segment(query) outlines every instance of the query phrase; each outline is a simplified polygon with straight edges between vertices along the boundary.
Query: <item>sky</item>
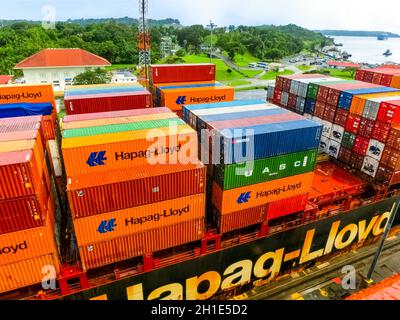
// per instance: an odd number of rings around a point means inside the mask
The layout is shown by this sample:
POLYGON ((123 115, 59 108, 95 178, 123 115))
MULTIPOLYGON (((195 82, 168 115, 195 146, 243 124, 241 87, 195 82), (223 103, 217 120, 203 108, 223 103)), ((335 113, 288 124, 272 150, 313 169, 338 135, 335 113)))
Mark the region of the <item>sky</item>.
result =
MULTIPOLYGON (((400 5, 400 0, 387 0, 383 1, 369 0, 251 0, 245 1, 241 0, 149 0, 149 17, 153 19, 174 18, 179 19, 183 25, 200 24, 207 25, 210 19, 219 26, 273 24, 280 25, 292 23, 311 29, 342 29, 351 30, 386 31, 400 33, 399 13, 400 5)), ((0 19, 18 19, 41 20, 45 17, 55 16, 57 20, 62 20, 80 18, 98 18, 121 17, 127 16, 134 17, 138 16, 138 0, 1 0, 0 19)))

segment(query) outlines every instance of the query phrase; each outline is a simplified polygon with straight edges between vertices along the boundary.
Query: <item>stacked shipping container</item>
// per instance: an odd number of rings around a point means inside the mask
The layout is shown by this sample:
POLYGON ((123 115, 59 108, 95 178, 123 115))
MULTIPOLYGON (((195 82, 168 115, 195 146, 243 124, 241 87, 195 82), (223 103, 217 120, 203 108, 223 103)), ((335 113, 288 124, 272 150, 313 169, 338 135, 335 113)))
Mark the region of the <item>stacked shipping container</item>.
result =
POLYGON ((183 107, 183 119, 196 130, 201 144, 202 161, 208 163, 208 173, 212 181, 211 191, 210 220, 216 225, 221 233, 225 233, 262 223, 303 211, 306 205, 313 178, 313 173, 316 162, 317 150, 322 130, 321 126, 300 116, 271 104, 267 104, 261 100, 252 100, 248 101, 237 101, 215 104, 205 104, 183 107))
POLYGON ((202 239, 205 228, 205 167, 198 162, 196 133, 167 108, 148 109, 68 116, 64 117, 62 147, 68 180, 67 191, 82 262, 84 269, 91 269, 185 244, 202 239))
POLYGON ((94 85, 66 87, 64 100, 66 111, 68 115, 102 112, 126 110, 135 109, 152 108, 151 93, 137 83, 131 84, 94 85))
POLYGON ((234 89, 215 81, 216 79, 216 66, 213 64, 189 64, 185 65, 152 65, 150 68, 150 89, 152 93, 154 105, 158 107, 166 107, 175 112, 181 117, 182 115, 182 106, 185 104, 197 104, 217 102, 225 102, 234 100, 234 89))
MULTIPOLYGON (((314 79, 298 77, 278 77, 276 89, 274 93, 275 102, 286 108, 301 114, 322 124, 324 128, 320 148, 320 152, 326 153, 356 170, 381 182, 388 184, 398 183, 397 163, 393 159, 392 148, 386 148, 386 144, 393 125, 400 121, 398 114, 399 112, 400 91, 396 89, 359 81, 346 81, 329 77, 321 81, 321 75, 314 75, 314 79), (302 100, 301 108, 281 100, 284 94, 290 95, 289 100, 302 100)), ((394 128, 392 135, 396 135, 394 128)))
POLYGON ((356 80, 377 84, 390 87, 396 88, 400 88, 400 68, 393 66, 383 66, 378 68, 372 69, 359 69, 356 74, 356 80))
POLYGON ((45 133, 43 116, 31 116, 33 117, 9 118, 0 119, 0 293, 11 291, 23 287, 40 283, 45 275, 42 271, 44 267, 48 266, 57 274, 59 270, 58 253, 55 242, 54 225, 55 216, 53 200, 50 189, 50 174, 45 157, 45 133))

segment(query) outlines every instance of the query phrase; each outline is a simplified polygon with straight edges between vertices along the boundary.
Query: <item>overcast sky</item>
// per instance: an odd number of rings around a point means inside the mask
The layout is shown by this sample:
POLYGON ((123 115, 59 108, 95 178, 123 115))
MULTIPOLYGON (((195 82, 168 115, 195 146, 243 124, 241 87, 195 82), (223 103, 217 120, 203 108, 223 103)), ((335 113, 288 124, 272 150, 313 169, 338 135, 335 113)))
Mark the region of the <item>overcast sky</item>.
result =
MULTIPOLYGON (((400 0, 388 0, 382 1, 368 0, 233 0, 149 0, 149 16, 154 19, 169 18, 178 18, 183 25, 198 24, 207 24, 211 18, 218 26, 237 25, 283 24, 294 23, 312 29, 341 29, 364 30, 379 30, 400 33, 400 22, 399 18, 400 0)), ((49 5, 54 6, 57 20, 65 20, 69 18, 94 18, 121 17, 125 16, 136 17, 138 13, 138 0, 1 0, 0 19, 28 19, 41 20, 46 13, 41 12, 44 6, 49 5)))

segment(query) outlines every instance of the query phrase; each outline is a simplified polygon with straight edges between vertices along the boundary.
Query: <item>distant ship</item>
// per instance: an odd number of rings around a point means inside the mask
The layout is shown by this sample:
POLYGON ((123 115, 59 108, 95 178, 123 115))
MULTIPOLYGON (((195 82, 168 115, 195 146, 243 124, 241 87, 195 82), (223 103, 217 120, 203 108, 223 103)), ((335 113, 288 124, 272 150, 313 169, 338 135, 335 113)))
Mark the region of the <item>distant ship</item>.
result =
POLYGON ((378 35, 377 38, 377 40, 388 40, 388 36, 384 35, 378 35))
POLYGON ((392 54, 392 52, 388 49, 389 50, 385 50, 387 51, 382 54, 385 56, 391 56, 392 54))

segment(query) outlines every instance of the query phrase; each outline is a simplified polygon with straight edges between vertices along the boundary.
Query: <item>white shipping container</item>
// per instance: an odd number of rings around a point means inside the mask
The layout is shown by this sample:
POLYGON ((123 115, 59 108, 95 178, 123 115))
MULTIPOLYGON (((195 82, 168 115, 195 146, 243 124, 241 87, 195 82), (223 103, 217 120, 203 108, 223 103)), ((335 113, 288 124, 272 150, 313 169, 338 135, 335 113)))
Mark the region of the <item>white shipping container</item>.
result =
POLYGON ((333 125, 332 127, 330 139, 339 142, 337 143, 341 143, 342 141, 345 130, 344 128, 338 125, 333 125))
POLYGON ((379 161, 376 160, 368 156, 366 156, 363 163, 362 172, 374 178, 376 177, 377 171, 379 167, 379 161))
POLYGON ((322 133, 325 137, 330 138, 332 130, 333 124, 333 123, 323 120, 322 119, 323 129, 323 133, 322 133))
POLYGON ((329 140, 328 154, 336 159, 339 157, 340 147, 341 149, 341 144, 338 142, 333 140, 329 140))
POLYGON ((321 154, 323 153, 328 154, 329 144, 329 138, 322 136, 320 141, 319 152, 321 154))
POLYGON ((379 141, 372 139, 371 139, 369 144, 367 153, 366 155, 378 161, 380 161, 382 157, 385 148, 385 144, 379 141))

